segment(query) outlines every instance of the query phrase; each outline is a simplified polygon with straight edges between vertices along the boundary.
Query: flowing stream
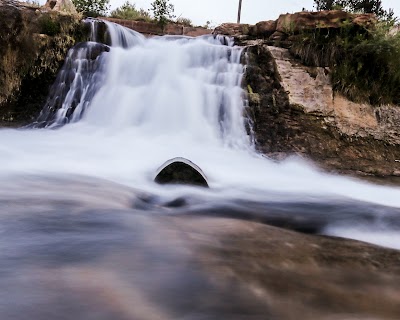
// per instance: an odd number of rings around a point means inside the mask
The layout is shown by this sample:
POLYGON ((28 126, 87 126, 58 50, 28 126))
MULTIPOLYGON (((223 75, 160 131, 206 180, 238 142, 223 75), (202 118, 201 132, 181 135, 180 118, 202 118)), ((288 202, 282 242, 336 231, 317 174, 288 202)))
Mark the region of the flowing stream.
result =
MULTIPOLYGON (((43 110, 37 121, 25 129, 0 129, 0 176, 3 182, 0 188, 0 274, 12 273, 15 281, 12 285, 9 277, 0 278, 2 288, 12 286, 12 291, 0 293, 0 313, 11 319, 59 319, 60 305, 44 313, 40 306, 53 281, 64 279, 63 286, 74 286, 87 272, 74 268, 73 262, 102 264, 125 272, 123 263, 113 266, 113 261, 125 261, 117 250, 130 246, 141 258, 134 263, 152 262, 155 256, 167 264, 177 253, 171 247, 155 252, 146 252, 146 246, 139 247, 139 241, 155 241, 152 235, 157 234, 157 226, 147 220, 150 214, 183 214, 187 212, 244 218, 258 217, 269 223, 304 231, 350 237, 400 249, 400 188, 370 184, 346 177, 330 175, 320 171, 311 164, 295 158, 279 163, 269 160, 256 152, 244 113, 246 104, 244 91, 241 87, 245 66, 241 64, 242 48, 235 47, 230 39, 223 37, 155 37, 148 40, 139 34, 107 22, 111 46, 91 41, 71 49, 43 110), (209 181, 210 189, 182 186, 160 186, 153 182, 155 172, 165 161, 175 157, 188 158, 202 168, 209 181), (24 276, 27 265, 47 274, 27 281, 24 276), (33 293, 36 282, 45 279, 48 283, 36 297, 33 293), (26 296, 22 307, 13 300, 22 293, 26 296), (114 253, 106 260, 103 254, 114 253)), ((137 288, 148 288, 143 279, 153 284, 158 280, 166 293, 172 285, 160 275, 153 279, 149 270, 144 270, 142 276, 133 279, 137 288)), ((96 277, 106 278, 115 285, 115 274, 99 270, 89 279, 88 292, 97 290, 96 277)), ((77 318, 109 319, 113 314, 89 315, 75 307, 77 318)), ((174 270, 186 278, 202 280, 191 269, 174 270)), ((79 296, 63 297, 65 303, 79 303, 79 296)), ((129 315, 133 313, 127 300, 121 307, 129 315)), ((164 319, 161 314, 152 314, 149 319, 164 319)), ((121 291, 125 281, 122 276, 118 281, 121 291)), ((175 294, 184 296, 189 288, 182 291, 175 294)), ((59 293, 53 293, 55 305, 59 293)), ((138 297, 138 293, 130 292, 131 296, 138 297)), ((153 298, 158 293, 148 292, 153 298)))

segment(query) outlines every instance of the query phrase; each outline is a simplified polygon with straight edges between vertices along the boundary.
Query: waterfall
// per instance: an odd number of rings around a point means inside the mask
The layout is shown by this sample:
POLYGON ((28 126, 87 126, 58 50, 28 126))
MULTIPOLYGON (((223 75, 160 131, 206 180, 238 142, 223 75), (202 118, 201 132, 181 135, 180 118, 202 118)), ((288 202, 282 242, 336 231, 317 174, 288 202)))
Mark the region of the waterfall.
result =
MULTIPOLYGON (((140 34, 109 22, 105 22, 111 47, 95 42, 80 43, 70 50, 63 67, 54 84, 45 106, 34 126, 39 127, 57 127, 68 123, 82 120, 102 127, 113 126, 119 128, 133 126, 165 134, 183 132, 188 135, 193 134, 213 142, 221 141, 225 144, 242 148, 248 147, 250 143, 245 127, 243 95, 241 84, 244 69, 240 61, 243 48, 233 46, 233 40, 220 36, 209 36, 198 38, 172 37, 159 37, 147 40, 140 34)), ((97 40, 97 21, 89 20, 92 32, 90 40, 97 40)))
MULTIPOLYGON (((12 185, 15 177, 39 175, 46 177, 81 177, 105 179, 162 197, 165 201, 184 196, 200 197, 204 203, 235 203, 239 201, 258 203, 279 203, 292 213, 292 207, 322 208, 318 204, 337 203, 344 209, 350 203, 358 202, 383 206, 366 213, 372 220, 341 209, 330 217, 333 221, 323 233, 348 236, 395 247, 399 237, 386 241, 386 232, 397 233, 397 225, 389 222, 396 214, 400 205, 399 188, 374 185, 344 177, 329 175, 320 171, 305 161, 293 158, 277 164, 255 152, 244 114, 246 110, 245 95, 241 86, 245 67, 241 64, 242 48, 235 46, 230 38, 207 36, 197 38, 179 37, 156 37, 148 39, 135 32, 107 22, 100 28, 95 20, 90 20, 92 34, 86 43, 77 44, 69 53, 38 119, 31 127, 20 130, 0 129, 0 176, 5 186, 12 185), (208 178, 210 190, 178 186, 162 187, 153 182, 157 170, 167 159, 185 157, 198 165, 208 178), (353 230, 348 228, 349 221, 355 222, 353 230), (100 33, 103 28, 107 34, 100 33), (102 39, 104 43, 95 42, 102 39)), ((273 215, 269 206, 262 209, 273 215)))
POLYGON ((343 177, 325 174, 312 166, 309 162, 293 158, 278 164, 256 153, 247 128, 245 94, 241 86, 245 67, 241 62, 243 49, 234 45, 231 39, 219 36, 206 36, 195 38, 174 36, 146 38, 135 32, 108 22, 106 35, 94 34, 100 30, 91 20, 93 33, 88 42, 79 44, 71 49, 38 119, 32 126, 41 129, 0 130, 0 178, 15 174, 79 175, 106 179, 156 194, 168 194, 172 197, 188 192, 204 194, 208 191, 175 186, 161 187, 153 182, 156 169, 170 158, 184 157, 196 163, 209 179, 210 190, 208 196, 223 199, 243 199, 255 201, 323 201, 327 199, 357 200, 387 206, 400 207, 399 189, 374 185, 343 177), (105 39, 104 43, 93 42, 97 39, 105 39))

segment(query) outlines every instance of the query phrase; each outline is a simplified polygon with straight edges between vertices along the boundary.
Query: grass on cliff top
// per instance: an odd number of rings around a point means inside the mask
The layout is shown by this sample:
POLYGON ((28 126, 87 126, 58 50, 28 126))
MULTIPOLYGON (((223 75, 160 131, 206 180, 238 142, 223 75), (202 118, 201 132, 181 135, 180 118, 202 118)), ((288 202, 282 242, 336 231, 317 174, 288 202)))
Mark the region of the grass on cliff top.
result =
POLYGON ((367 102, 373 105, 395 104, 400 106, 400 33, 392 35, 389 34, 390 25, 382 23, 376 25, 372 31, 350 24, 336 30, 318 29, 299 35, 290 52, 301 59, 304 64, 311 66, 331 67, 332 72, 332 81, 334 90, 340 92, 353 101, 358 102, 367 102))

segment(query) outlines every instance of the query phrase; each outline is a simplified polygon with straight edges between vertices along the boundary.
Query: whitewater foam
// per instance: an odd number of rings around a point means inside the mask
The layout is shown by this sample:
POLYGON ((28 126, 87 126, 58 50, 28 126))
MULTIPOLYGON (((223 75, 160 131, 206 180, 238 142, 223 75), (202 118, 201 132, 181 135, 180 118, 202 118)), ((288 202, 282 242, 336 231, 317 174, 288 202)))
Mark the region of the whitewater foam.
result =
MULTIPOLYGON (((241 63, 242 48, 237 47, 227 38, 210 36, 197 38, 160 37, 145 39, 140 35, 108 23, 114 46, 108 51, 101 52, 96 58, 101 67, 97 68, 85 84, 93 88, 89 98, 83 100, 86 108, 77 108, 70 112, 69 124, 55 130, 16 130, 0 129, 0 174, 4 176, 12 174, 77 174, 103 178, 154 192, 182 192, 183 187, 161 188, 152 181, 157 168, 168 159, 176 157, 186 157, 201 167, 209 179, 211 190, 194 192, 206 192, 228 197, 248 198, 253 200, 271 198, 277 192, 285 194, 288 200, 296 199, 347 198, 389 206, 400 207, 399 189, 364 183, 351 179, 324 174, 303 161, 292 159, 279 164, 262 157, 253 150, 252 138, 246 131, 244 92, 241 87, 244 67, 241 63)), ((65 108, 69 107, 65 98, 65 108)))

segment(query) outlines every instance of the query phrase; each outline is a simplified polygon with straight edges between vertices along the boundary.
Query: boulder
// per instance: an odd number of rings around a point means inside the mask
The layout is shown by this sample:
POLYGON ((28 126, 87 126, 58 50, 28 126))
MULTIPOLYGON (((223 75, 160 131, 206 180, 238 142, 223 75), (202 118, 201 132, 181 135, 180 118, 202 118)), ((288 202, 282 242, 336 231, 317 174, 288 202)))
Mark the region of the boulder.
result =
POLYGON ((261 37, 266 38, 270 36, 276 31, 277 21, 275 20, 270 20, 266 21, 262 21, 257 23, 253 28, 253 35, 257 37, 261 37))
POLYGON ((227 35, 229 36, 236 37, 245 35, 249 35, 250 31, 250 27, 248 24, 228 23, 224 23, 214 29, 213 34, 227 35))
POLYGON ((77 11, 72 1, 70 0, 47 0, 45 7, 51 10, 65 13, 72 14, 77 14, 77 11))
POLYGON ((375 25, 377 21, 376 16, 373 14, 357 14, 352 21, 354 25, 355 24, 364 27, 371 27, 375 25))
POLYGON ((318 28, 340 28, 347 22, 352 22, 361 26, 367 27, 376 22, 376 18, 374 14, 353 14, 340 10, 328 10, 330 11, 308 12, 305 11, 292 14, 283 14, 279 16, 276 29, 277 31, 287 33, 297 33, 306 30, 318 28))
POLYGON ((204 187, 208 187, 207 179, 200 168, 195 164, 187 159, 179 157, 178 158, 174 158, 167 161, 157 170, 157 173, 154 181, 160 184, 183 184, 200 186, 204 187))

